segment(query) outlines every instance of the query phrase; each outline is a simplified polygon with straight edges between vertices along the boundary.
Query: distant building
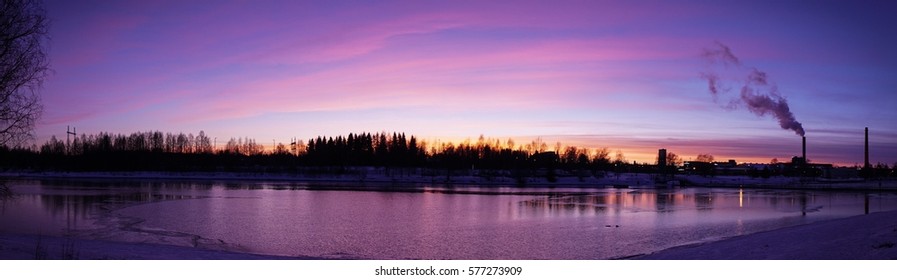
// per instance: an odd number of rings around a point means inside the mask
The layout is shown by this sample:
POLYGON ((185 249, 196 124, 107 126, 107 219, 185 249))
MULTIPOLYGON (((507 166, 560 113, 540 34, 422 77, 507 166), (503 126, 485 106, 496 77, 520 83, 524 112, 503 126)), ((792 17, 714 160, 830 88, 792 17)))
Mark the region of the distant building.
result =
POLYGON ((658 154, 658 160, 657 164, 660 170, 664 170, 665 166, 666 168, 667 154, 667 150, 665 149, 659 149, 658 154))
POLYGON ((858 168, 834 168, 833 164, 807 163, 803 157, 794 156, 790 162, 767 163, 747 163, 739 164, 733 159, 723 162, 686 161, 679 171, 684 174, 703 175, 738 175, 758 177, 781 176, 779 175, 790 176, 836 178, 849 178, 857 176, 858 172, 858 168))
POLYGON ((687 174, 710 175, 755 175, 757 170, 763 170, 766 166, 765 165, 758 169, 756 164, 738 164, 735 159, 731 159, 724 162, 712 162, 690 161, 684 163, 683 171, 687 174))
POLYGON ((682 171, 686 174, 701 175, 712 175, 715 170, 714 164, 710 162, 696 161, 687 161, 683 163, 682 171))

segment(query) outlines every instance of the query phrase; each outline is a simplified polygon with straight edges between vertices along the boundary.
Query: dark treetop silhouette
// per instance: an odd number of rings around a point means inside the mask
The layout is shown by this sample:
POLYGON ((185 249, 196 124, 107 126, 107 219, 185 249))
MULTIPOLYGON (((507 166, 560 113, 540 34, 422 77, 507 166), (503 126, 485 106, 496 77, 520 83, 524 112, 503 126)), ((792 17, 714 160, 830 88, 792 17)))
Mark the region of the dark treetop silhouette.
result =
MULTIPOLYGON (((321 136, 308 140, 306 145, 299 140, 288 149, 282 143, 267 151, 252 138, 232 138, 220 147, 214 147, 208 135, 201 131, 196 135, 180 133, 176 134, 150 131, 133 133, 129 135, 103 133, 77 136, 68 144, 53 137, 37 149, 0 148, 0 156, 6 160, 0 163, 0 168, 18 170, 51 171, 191 171, 214 172, 312 173, 343 174, 364 167, 384 168, 388 175, 419 174, 423 172, 447 175, 477 169, 480 175, 513 177, 518 179, 535 176, 545 176, 551 182, 559 171, 574 177, 603 176, 606 171, 625 172, 659 172, 658 168, 664 168, 664 173, 674 172, 683 164, 681 157, 672 152, 667 154, 666 165, 659 167, 654 163, 625 162, 625 155, 618 153, 613 161, 607 148, 587 149, 557 144, 554 151, 547 150, 547 146, 539 140, 515 147, 513 141, 504 142, 483 137, 474 142, 429 144, 402 133, 351 133, 346 136, 327 137, 321 136)), ((754 170, 744 175, 808 175, 804 169, 776 169, 772 170, 754 170)), ((878 164, 879 175, 893 174, 887 165, 878 164)), ((698 159, 712 165, 713 158, 709 155, 700 155, 698 159)), ((711 175, 714 170, 706 170, 711 175)))

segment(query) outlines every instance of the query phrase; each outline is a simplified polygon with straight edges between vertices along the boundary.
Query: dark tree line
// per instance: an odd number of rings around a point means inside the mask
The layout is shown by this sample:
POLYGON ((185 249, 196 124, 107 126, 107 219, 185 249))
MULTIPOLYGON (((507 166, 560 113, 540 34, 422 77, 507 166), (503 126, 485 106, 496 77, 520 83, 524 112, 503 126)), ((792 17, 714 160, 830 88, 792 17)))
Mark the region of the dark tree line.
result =
MULTIPOLYGON (((84 135, 63 141, 53 136, 44 144, 40 146, 40 153, 52 155, 85 155, 124 152, 182 153, 186 154, 199 153, 214 153, 213 146, 210 138, 201 130, 198 135, 179 133, 180 134, 164 133, 157 131, 131 133, 130 135, 102 133, 94 135, 84 135)), ((224 151, 229 151, 230 146, 224 151)))
POLYGON ((426 152, 415 137, 406 138, 405 134, 392 133, 391 137, 384 133, 373 134, 367 133, 355 134, 351 133, 346 137, 340 136, 334 137, 317 137, 308 141, 304 159, 310 163, 320 165, 343 166, 384 166, 415 167, 419 166, 426 161, 426 152))
POLYGON ((5 160, 1 164, 6 168, 27 170, 116 171, 267 171, 287 172, 304 167, 354 167, 365 166, 387 168, 423 168, 452 170, 488 170, 523 171, 539 169, 556 169, 570 171, 590 171, 611 170, 614 166, 609 158, 607 149, 592 150, 573 147, 562 149, 559 142, 555 151, 545 151, 545 145, 540 142, 514 147, 513 141, 502 143, 481 137, 475 142, 466 141, 460 144, 440 143, 431 146, 414 136, 407 136, 403 133, 351 133, 347 136, 326 137, 322 136, 308 140, 307 144, 291 143, 289 150, 283 143, 268 150, 251 138, 232 138, 224 144, 218 144, 202 131, 197 134, 164 133, 157 130, 127 134, 100 133, 91 135, 84 134, 66 140, 54 137, 38 147, 27 149, 2 147, 0 152, 5 160))
POLYGON ((445 143, 431 146, 414 136, 407 137, 404 133, 351 133, 347 136, 327 137, 318 137, 309 140, 305 152, 298 157, 300 164, 311 166, 367 166, 391 168, 423 168, 444 170, 450 173, 454 171, 465 170, 492 171, 531 171, 535 169, 552 169, 559 168, 569 171, 593 171, 606 170, 612 167, 606 148, 593 152, 587 149, 568 147, 561 153, 532 149, 533 145, 526 147, 513 147, 513 140, 503 144, 498 141, 487 140, 482 137, 475 144, 468 141, 459 144, 445 143))
MULTIPOLYGON (((428 144, 414 136, 407 136, 403 133, 351 133, 346 136, 327 137, 323 136, 290 144, 289 148, 281 143, 267 150, 252 138, 232 138, 221 144, 201 131, 197 134, 164 133, 157 130, 127 134, 102 133, 91 135, 84 134, 70 139, 58 139, 54 137, 38 147, 28 149, 0 146, 0 168, 5 169, 48 171, 215 171, 238 172, 325 172, 342 173, 357 167, 369 167, 384 168, 389 175, 392 169, 415 173, 425 170, 430 174, 472 174, 474 170, 478 175, 520 177, 544 176, 550 179, 562 173, 571 176, 602 176, 606 171, 655 173, 659 171, 654 163, 639 164, 626 161, 621 151, 617 151, 613 161, 607 148, 588 149, 556 144, 553 152, 540 140, 516 147, 511 139, 504 143, 482 137, 474 142, 428 144)), ((880 164, 873 169, 878 177, 894 176, 894 170, 880 164)), ((682 162, 674 153, 669 153, 667 159, 668 172, 675 172, 675 166, 682 162)))
POLYGON ((202 131, 197 135, 180 133, 176 134, 151 131, 133 133, 129 135, 102 133, 91 135, 84 134, 66 140, 58 139, 54 136, 38 148, 29 150, 19 149, 4 149, 3 153, 11 159, 5 166, 10 168, 44 170, 79 171, 164 171, 209 170, 207 162, 214 162, 215 154, 228 155, 225 150, 215 151, 210 139, 202 131))

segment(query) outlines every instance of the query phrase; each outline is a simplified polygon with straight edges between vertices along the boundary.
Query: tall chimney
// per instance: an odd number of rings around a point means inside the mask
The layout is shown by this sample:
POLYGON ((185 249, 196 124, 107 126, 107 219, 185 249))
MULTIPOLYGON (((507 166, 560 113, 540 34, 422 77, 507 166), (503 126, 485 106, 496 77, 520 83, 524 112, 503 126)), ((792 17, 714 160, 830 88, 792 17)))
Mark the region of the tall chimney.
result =
POLYGON ((804 135, 802 138, 802 156, 803 160, 806 164, 807 161, 806 152, 806 138, 804 135))
POLYGON ((870 168, 869 155, 869 130, 867 126, 865 129, 865 151, 864 168, 866 169, 870 168))

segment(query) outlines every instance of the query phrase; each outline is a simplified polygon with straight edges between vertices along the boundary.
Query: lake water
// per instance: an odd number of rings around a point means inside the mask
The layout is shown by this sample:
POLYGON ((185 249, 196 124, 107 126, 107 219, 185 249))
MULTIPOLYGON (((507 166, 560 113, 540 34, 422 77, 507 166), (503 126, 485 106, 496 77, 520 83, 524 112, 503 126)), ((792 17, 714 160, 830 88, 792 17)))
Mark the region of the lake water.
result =
POLYGON ((0 201, 0 232, 58 235, 69 234, 84 238, 194 246, 273 255, 373 259, 610 259, 648 253, 680 245, 709 241, 807 223, 880 211, 897 210, 897 195, 890 193, 694 188, 660 189, 468 187, 405 186, 401 187, 379 186, 326 185, 299 183, 88 180, 29 180, 7 182, 16 197, 0 201))

